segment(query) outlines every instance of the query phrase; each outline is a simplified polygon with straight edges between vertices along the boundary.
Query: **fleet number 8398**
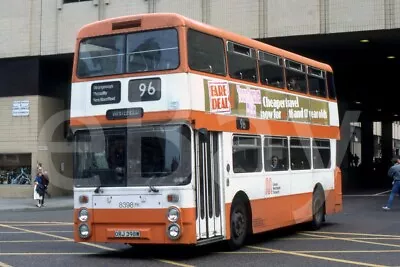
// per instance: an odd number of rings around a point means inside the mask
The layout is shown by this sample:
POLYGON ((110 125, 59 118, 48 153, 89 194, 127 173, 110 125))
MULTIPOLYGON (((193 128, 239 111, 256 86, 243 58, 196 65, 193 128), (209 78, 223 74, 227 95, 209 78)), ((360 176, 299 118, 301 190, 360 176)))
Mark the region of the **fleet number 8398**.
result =
POLYGON ((118 207, 121 208, 134 208, 139 207, 139 203, 131 202, 119 202, 118 207))

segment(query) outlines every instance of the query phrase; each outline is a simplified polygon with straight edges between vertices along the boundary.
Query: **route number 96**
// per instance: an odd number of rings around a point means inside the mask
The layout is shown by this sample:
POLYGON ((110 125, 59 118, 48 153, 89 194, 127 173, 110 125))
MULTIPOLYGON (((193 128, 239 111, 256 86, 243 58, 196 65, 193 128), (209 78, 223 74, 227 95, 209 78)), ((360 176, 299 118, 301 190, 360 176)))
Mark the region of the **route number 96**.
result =
POLYGON ((129 87, 128 98, 130 102, 152 101, 159 100, 161 97, 161 79, 159 78, 151 78, 147 79, 143 79, 131 80, 129 82, 129 87))
POLYGON ((156 89, 153 87, 152 82, 151 80, 149 83, 145 83, 145 82, 139 84, 139 89, 141 93, 140 95, 142 98, 145 93, 146 93, 151 96, 155 94, 156 93, 156 89))

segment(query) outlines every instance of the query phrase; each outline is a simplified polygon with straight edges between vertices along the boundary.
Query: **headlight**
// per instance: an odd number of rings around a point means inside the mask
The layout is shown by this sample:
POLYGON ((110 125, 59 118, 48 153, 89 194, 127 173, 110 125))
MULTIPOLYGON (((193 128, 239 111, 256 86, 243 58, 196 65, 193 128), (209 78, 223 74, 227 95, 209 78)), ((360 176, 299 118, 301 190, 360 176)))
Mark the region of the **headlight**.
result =
POLYGON ((89 237, 90 233, 90 231, 88 225, 84 224, 83 224, 79 226, 79 236, 84 239, 89 237))
POLYGON ((167 216, 168 220, 171 222, 177 222, 178 218, 179 220, 180 213, 179 209, 175 207, 171 207, 168 209, 167 216))
POLYGON ((81 209, 78 214, 78 219, 82 222, 86 222, 88 220, 88 216, 89 214, 87 209, 81 209))
POLYGON ((172 240, 178 240, 181 234, 181 230, 179 226, 180 225, 173 223, 175 224, 171 224, 168 226, 167 233, 168 237, 172 240))

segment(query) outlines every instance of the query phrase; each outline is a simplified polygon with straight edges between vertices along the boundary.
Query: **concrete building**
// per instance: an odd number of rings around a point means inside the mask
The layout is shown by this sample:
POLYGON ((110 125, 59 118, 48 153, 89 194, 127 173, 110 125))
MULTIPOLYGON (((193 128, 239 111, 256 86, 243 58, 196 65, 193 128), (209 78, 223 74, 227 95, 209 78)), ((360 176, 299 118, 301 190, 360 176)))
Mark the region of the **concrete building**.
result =
MULTIPOLYGON (((0 197, 31 196, 32 186, 21 184, 21 169, 30 175, 35 173, 37 164, 41 163, 49 172, 51 179, 50 190, 56 195, 72 193, 72 168, 71 143, 67 141, 68 123, 69 92, 72 67, 72 56, 76 34, 79 28, 85 24, 99 20, 124 15, 153 12, 173 12, 253 38, 276 44, 327 62, 334 61, 336 69, 344 68, 346 60, 356 61, 355 59, 335 58, 336 49, 347 47, 361 57, 359 49, 359 41, 365 34, 385 40, 396 38, 400 24, 400 0, 266 0, 250 1, 228 0, 31 0, 17 0, 9 1, 1 0, 0 5, 0 78, 2 90, 0 90, 0 124, 0 197), (328 41, 333 47, 329 50, 323 50, 328 41), (357 42, 357 46, 343 43, 350 40, 357 42)), ((353 106, 354 101, 371 102, 366 98, 358 99, 354 96, 365 95, 359 90, 363 85, 358 84, 350 90, 344 86, 347 75, 340 76, 344 71, 338 71, 338 95, 346 103, 342 108, 342 115, 349 110, 370 110, 376 108, 369 106, 358 108, 353 106)), ((392 118, 383 127, 390 141, 394 138, 396 148, 400 136, 399 125, 396 123, 392 133, 392 122, 396 118, 392 118)), ((344 148, 351 147, 351 153, 360 153, 360 157, 372 161, 372 156, 381 155, 373 149, 362 152, 356 139, 353 144, 344 148)), ((369 129, 374 128, 370 135, 382 136, 381 126, 375 123, 369 129)), ((368 124, 381 119, 375 114, 367 115, 368 124)), ((388 103, 387 95, 378 101, 381 107, 388 103)), ((346 134, 352 132, 350 125, 344 129, 346 134)), ((384 50, 376 47, 372 51, 384 50)))

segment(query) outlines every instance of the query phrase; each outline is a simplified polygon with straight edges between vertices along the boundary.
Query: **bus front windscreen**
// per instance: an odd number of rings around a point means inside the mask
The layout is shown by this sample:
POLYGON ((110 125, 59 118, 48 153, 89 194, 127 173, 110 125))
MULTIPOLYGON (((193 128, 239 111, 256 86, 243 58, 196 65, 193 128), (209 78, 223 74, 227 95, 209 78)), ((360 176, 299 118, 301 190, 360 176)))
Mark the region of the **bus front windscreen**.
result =
POLYGON ((74 163, 75 167, 74 182, 75 187, 99 187, 154 186, 175 186, 188 184, 191 180, 191 131, 189 127, 182 125, 178 126, 140 127, 124 129, 107 129, 102 131, 78 132, 76 136, 75 157, 74 163))
POLYGON ((177 29, 163 29, 161 30, 156 30, 98 37, 88 38, 81 40, 79 48, 79 55, 77 69, 77 76, 81 78, 123 74, 177 69, 179 65, 179 57, 178 34, 177 29))

